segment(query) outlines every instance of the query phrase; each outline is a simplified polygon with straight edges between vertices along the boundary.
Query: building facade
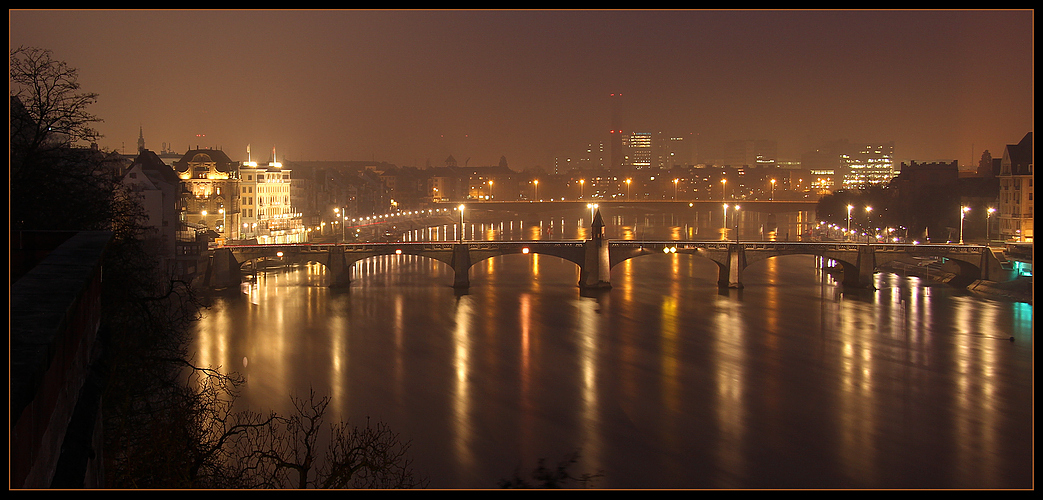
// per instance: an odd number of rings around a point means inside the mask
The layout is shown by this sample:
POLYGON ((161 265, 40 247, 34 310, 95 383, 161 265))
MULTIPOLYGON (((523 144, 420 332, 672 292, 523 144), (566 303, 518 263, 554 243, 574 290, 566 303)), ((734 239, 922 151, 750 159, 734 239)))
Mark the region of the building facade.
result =
POLYGON ((292 200, 292 171, 281 164, 273 154, 272 160, 263 164, 249 160, 243 163, 238 172, 239 179, 238 194, 240 200, 241 214, 238 224, 241 235, 246 239, 258 238, 259 243, 297 243, 307 241, 307 235, 300 212, 295 212, 292 200))
POLYGON ((1033 190, 1033 140, 1031 131, 1017 145, 1007 145, 1002 158, 998 177, 1000 182, 999 205, 999 232, 1004 240, 1014 242, 1033 242, 1033 213, 1034 209, 1033 190))
POLYGON ((170 270, 174 263, 176 233, 178 229, 178 202, 177 195, 181 181, 171 167, 167 165, 153 152, 143 148, 138 156, 124 174, 122 182, 137 199, 144 211, 145 218, 142 222, 146 229, 145 240, 159 258, 163 269, 170 270))
POLYGON ((624 147, 625 155, 624 162, 626 167, 637 169, 646 169, 652 166, 653 153, 652 144, 652 134, 647 132, 635 132, 628 135, 624 138, 624 147))
POLYGON ((240 222, 238 163, 233 161, 221 150, 203 149, 195 149, 187 152, 173 166, 181 182, 179 196, 180 222, 186 226, 197 230, 214 231, 222 238, 237 240, 240 236, 239 226, 240 222))

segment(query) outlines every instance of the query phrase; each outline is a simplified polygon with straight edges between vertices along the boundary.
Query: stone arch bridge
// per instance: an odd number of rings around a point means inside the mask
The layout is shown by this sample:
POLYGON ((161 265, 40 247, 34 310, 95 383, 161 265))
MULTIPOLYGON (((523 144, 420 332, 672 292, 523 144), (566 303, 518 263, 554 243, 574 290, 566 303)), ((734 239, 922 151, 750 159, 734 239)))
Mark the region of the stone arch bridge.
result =
POLYGON ((786 255, 812 255, 835 261, 843 271, 843 284, 848 287, 872 287, 874 273, 882 266, 895 261, 913 262, 915 258, 945 259, 957 264, 959 277, 966 283, 981 279, 1004 280, 1002 267, 988 247, 973 245, 931 245, 824 242, 820 243, 715 241, 709 242, 610 240, 596 238, 588 240, 560 241, 492 241, 326 244, 296 244, 225 246, 212 251, 204 279, 205 284, 214 288, 237 286, 242 278, 241 265, 248 261, 279 259, 284 263, 320 263, 328 269, 331 287, 349 286, 351 268, 357 261, 380 255, 419 255, 444 262, 454 270, 454 288, 469 287, 469 269, 477 262, 500 255, 532 253, 555 256, 574 263, 580 268, 580 288, 610 288, 610 269, 629 258, 666 253, 690 254, 710 259, 718 266, 718 283, 719 287, 742 288, 743 269, 758 261, 786 255))

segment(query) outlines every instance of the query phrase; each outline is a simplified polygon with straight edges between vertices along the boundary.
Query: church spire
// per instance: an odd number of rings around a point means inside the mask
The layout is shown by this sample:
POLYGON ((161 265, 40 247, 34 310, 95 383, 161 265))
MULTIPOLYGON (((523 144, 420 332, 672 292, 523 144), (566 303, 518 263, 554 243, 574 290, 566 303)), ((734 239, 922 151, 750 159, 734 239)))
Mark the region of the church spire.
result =
POLYGON ((139 126, 139 137, 137 143, 138 148, 138 152, 139 154, 143 152, 145 148, 145 142, 143 136, 143 131, 142 127, 139 126))

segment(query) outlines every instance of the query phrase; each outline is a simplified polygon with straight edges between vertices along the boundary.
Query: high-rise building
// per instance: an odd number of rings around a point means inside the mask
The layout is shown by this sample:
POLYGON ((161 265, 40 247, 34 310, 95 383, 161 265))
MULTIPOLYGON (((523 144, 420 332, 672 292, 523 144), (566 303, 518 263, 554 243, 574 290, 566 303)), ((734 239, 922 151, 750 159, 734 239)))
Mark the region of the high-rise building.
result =
POLYGON ((648 132, 635 132, 628 135, 624 138, 624 164, 628 167, 638 169, 646 169, 652 167, 652 134, 648 132))
POLYGON ((606 145, 604 142, 594 142, 587 145, 579 159, 578 163, 579 169, 603 169, 607 167, 609 160, 607 156, 606 145))
POLYGON ((843 188, 848 189, 858 189, 870 186, 883 186, 889 183, 895 175, 894 154, 894 142, 850 145, 840 151, 840 168, 843 173, 843 188))
POLYGON ((776 167, 778 146, 777 141, 763 139, 761 140, 739 140, 727 141, 721 145, 723 149, 721 163, 736 167, 743 166, 756 167, 760 166, 769 167, 776 167))
POLYGON ((658 132, 653 139, 653 153, 652 166, 655 168, 666 169, 689 164, 692 158, 690 145, 683 136, 670 135, 658 132))

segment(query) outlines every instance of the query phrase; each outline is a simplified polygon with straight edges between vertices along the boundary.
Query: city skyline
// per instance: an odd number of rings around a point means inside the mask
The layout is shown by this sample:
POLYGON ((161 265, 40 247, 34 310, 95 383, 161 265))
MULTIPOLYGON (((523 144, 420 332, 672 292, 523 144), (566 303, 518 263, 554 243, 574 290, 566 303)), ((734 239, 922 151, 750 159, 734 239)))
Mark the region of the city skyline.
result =
POLYGON ((449 154, 468 166, 496 165, 505 156, 513 169, 552 167, 555 157, 577 155, 588 142, 608 142, 611 113, 609 93, 623 93, 622 130, 664 133, 708 140, 769 139, 778 141, 780 158, 794 158, 829 141, 896 142, 896 162, 954 159, 972 166, 985 149, 995 157, 1033 128, 1032 10, 982 11, 242 11, 107 11, 13 10, 9 11, 10 47, 33 46, 51 50, 54 57, 78 69, 82 90, 100 94, 92 110, 102 121, 100 147, 133 153, 140 130, 150 150, 219 147, 233 157, 245 159, 247 145, 263 160, 273 148, 290 160, 373 160, 408 166, 441 165, 449 154))

